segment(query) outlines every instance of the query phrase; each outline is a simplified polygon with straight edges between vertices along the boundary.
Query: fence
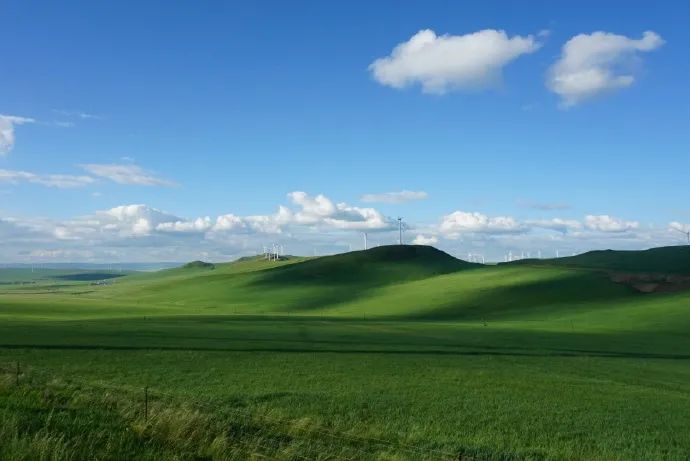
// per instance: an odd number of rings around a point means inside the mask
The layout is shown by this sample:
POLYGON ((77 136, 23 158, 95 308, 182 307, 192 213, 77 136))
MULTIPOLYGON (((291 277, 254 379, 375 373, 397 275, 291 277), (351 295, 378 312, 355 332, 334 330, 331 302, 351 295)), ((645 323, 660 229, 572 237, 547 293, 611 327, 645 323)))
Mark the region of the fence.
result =
POLYGON ((42 389, 85 390, 117 396, 123 402, 128 402, 130 408, 129 417, 134 420, 143 420, 144 424, 155 425, 157 415, 176 408, 192 409, 225 422, 233 421, 253 424, 253 429, 261 429, 247 440, 241 436, 233 439, 232 443, 239 447, 248 455, 264 459, 330 460, 356 461, 371 459, 394 459, 456 461, 471 461, 476 459, 469 454, 455 453, 433 448, 372 437, 359 436, 314 425, 304 425, 304 420, 281 417, 269 411, 261 412, 232 407, 228 404, 196 397, 169 393, 146 386, 141 388, 85 381, 71 376, 68 379, 15 362, 0 367, 0 374, 10 378, 10 393, 12 385, 17 388, 28 387, 42 389), (287 447, 292 449, 288 454, 276 452, 287 447))

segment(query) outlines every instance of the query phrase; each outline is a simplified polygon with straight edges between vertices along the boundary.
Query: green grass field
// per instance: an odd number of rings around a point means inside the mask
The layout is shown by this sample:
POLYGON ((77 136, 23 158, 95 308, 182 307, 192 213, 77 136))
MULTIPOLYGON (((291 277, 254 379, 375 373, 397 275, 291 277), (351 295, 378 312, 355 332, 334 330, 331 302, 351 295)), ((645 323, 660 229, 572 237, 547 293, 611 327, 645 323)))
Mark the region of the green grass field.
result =
POLYGON ((0 459, 110 459, 457 460, 687 460, 690 453, 690 290, 643 295, 627 285, 611 282, 610 271, 639 271, 690 274, 688 246, 646 253, 597 255, 584 262, 562 261, 483 266, 462 262, 430 247, 386 247, 323 258, 290 258, 285 261, 246 260, 207 267, 201 265, 115 278, 110 285, 96 285, 71 273, 33 275, 0 269, 0 274, 0 336, 0 459))

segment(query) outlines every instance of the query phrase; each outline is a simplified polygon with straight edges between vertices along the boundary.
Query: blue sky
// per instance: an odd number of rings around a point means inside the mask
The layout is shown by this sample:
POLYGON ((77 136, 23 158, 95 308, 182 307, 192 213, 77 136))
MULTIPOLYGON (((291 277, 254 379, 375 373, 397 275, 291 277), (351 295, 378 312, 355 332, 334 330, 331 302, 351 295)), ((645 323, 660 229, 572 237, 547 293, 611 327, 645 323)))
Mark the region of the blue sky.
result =
POLYGON ((681 242, 690 218, 688 196, 690 95, 688 54, 690 7, 686 2, 288 2, 213 2, 172 5, 168 2, 61 2, 3 1, 0 38, 0 174, 0 258, 10 262, 34 260, 166 260, 198 257, 225 259, 252 252, 266 244, 281 243, 294 253, 326 253, 361 247, 361 232, 370 232, 373 243, 390 243, 396 237, 389 217, 405 216, 408 241, 430 242, 459 256, 472 252, 493 259, 528 252, 582 251, 592 248, 637 248, 681 242), (421 51, 393 49, 416 38, 425 42, 421 51), (221 216, 237 217, 234 225, 218 225, 221 216), (362 201, 364 194, 393 193, 375 200, 362 201))

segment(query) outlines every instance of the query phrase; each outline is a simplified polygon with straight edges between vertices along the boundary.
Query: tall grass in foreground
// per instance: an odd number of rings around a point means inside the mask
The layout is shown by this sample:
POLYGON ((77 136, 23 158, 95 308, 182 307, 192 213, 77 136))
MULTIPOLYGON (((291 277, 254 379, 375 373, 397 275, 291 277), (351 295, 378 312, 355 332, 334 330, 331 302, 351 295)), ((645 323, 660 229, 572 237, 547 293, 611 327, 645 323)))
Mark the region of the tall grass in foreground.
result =
POLYGON ((132 388, 91 385, 70 382, 34 371, 21 374, 18 385, 13 371, 0 376, 0 460, 64 460, 105 459, 228 460, 263 459, 290 460, 420 460, 491 459, 486 457, 476 458, 468 453, 464 455, 424 449, 409 445, 402 445, 383 440, 358 437, 333 431, 308 418, 290 420, 273 413, 254 414, 241 408, 219 408, 211 403, 198 400, 181 402, 168 395, 158 392, 144 393, 132 388))

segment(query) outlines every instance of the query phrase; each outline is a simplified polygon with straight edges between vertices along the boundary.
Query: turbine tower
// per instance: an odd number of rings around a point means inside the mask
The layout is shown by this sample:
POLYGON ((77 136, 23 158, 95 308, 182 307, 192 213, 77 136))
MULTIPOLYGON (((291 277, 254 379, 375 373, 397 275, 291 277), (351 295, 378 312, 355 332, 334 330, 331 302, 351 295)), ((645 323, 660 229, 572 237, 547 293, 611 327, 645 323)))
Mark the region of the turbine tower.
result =
POLYGON ((364 250, 366 250, 368 249, 367 232, 365 232, 363 233, 364 243, 364 250))
POLYGON ((676 227, 671 228, 685 235, 687 239, 688 244, 690 245, 690 230, 686 231, 683 230, 676 227))
POLYGON ((402 217, 399 217, 397 218, 399 230, 399 245, 401 245, 403 244, 402 233, 402 217))

